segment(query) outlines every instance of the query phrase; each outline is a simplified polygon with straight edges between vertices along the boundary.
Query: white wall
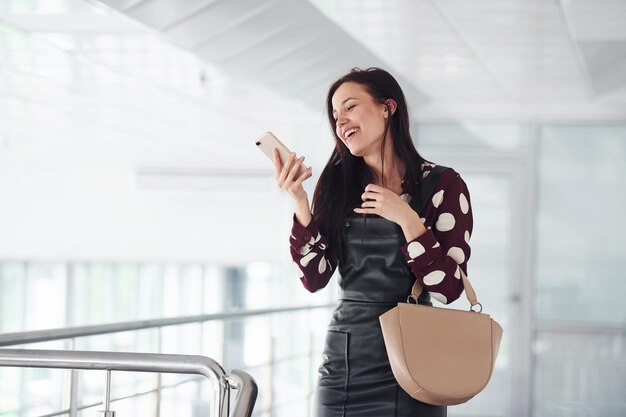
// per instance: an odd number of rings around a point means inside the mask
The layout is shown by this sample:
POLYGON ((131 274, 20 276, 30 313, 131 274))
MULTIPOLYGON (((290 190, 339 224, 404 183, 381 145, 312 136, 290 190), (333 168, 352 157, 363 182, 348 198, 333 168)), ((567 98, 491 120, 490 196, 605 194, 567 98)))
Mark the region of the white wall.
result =
POLYGON ((289 259, 288 240, 291 217, 291 203, 286 195, 277 190, 269 193, 216 193, 197 191, 162 191, 137 189, 134 166, 121 163, 84 161, 47 153, 44 149, 8 146, 0 148, 0 259, 103 260, 176 260, 213 261, 223 263, 289 259))

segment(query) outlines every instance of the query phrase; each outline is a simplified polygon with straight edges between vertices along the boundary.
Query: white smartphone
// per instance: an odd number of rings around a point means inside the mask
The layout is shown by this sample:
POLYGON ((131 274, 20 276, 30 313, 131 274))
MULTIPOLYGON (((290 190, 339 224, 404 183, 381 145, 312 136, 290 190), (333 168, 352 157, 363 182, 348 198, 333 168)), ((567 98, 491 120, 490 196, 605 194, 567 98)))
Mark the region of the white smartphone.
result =
MULTIPOLYGON (((274 149, 278 149, 278 150, 283 166, 288 159, 291 152, 287 146, 282 143, 274 134, 270 132, 266 132, 263 136, 256 140, 256 144, 259 149, 264 152, 271 161, 274 162, 274 149)), ((307 168, 303 163, 296 174, 295 178, 299 178, 304 173, 307 168)))

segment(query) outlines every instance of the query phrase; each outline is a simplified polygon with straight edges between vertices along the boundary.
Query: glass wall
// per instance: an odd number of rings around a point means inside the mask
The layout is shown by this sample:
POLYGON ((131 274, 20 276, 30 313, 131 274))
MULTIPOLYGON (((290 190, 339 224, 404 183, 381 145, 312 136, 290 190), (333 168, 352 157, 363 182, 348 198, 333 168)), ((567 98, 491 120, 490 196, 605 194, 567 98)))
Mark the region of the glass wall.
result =
MULTIPOLYGON (((468 274, 484 307, 506 330, 490 385, 480 395, 463 405, 448 408, 450 416, 626 416, 626 392, 623 381, 626 370, 626 306, 622 299, 626 292, 626 250, 620 239, 626 235, 626 224, 620 213, 626 202, 626 125, 547 125, 443 123, 419 125, 415 131, 419 151, 429 160, 455 168, 464 177, 470 191, 475 223, 471 238, 472 254, 468 274)), ((284 265, 257 263, 241 266, 193 264, 76 262, 0 262, 0 333, 16 331, 215 312, 230 309, 300 305, 309 302, 290 261, 284 265)), ((243 368, 254 376, 261 387, 254 416, 288 416, 309 414, 311 391, 315 385, 329 309, 283 314, 94 337, 36 345, 40 347, 205 354, 223 363, 226 369, 243 368)), ((0 368, 0 417, 42 415, 68 407, 63 392, 69 383, 67 371, 23 370, 0 368)), ((179 415, 197 415, 207 409, 210 399, 206 383, 180 376, 163 376, 162 384, 176 387, 163 392, 160 412, 179 415)), ((121 397, 140 392, 147 394, 119 402, 118 410, 152 410, 157 376, 119 373, 114 379, 114 394, 121 397), (139 409, 141 401, 152 404, 139 409)), ((82 372, 79 385, 81 405, 96 407, 101 398, 103 376, 82 372)), ((332 285, 314 298, 321 303, 334 302, 336 286, 332 285)), ((463 297, 448 307, 467 309, 467 301, 463 297)))
MULTIPOLYGON (((0 333, 49 328, 212 313, 238 309, 250 309, 302 305, 306 293, 291 266, 255 263, 240 267, 197 264, 78 263, 2 262, 0 266, 0 333)), ((210 321, 202 323, 126 332, 21 346, 35 348, 199 354, 214 358, 227 370, 242 369, 250 373, 259 385, 259 395, 254 416, 306 415, 311 395, 330 310, 324 309, 256 316, 243 319, 210 321)), ((159 382, 163 388, 160 412, 180 416, 208 415, 213 397, 211 384, 201 378, 187 375, 114 372, 112 389, 113 409, 120 415, 154 415, 157 407, 156 390, 159 382)), ((70 371, 63 370, 0 368, 0 417, 41 416, 69 409, 70 371)), ((79 415, 94 415, 101 407, 105 374, 97 371, 76 371, 79 415)), ((333 298, 335 289, 332 285, 316 297, 322 305, 333 298)))
MULTIPOLYGON (((519 238, 514 232, 517 223, 514 215, 519 193, 517 179, 521 161, 528 157, 532 148, 530 138, 531 130, 528 126, 500 124, 449 123, 445 124, 421 124, 415 127, 415 135, 418 151, 427 159, 437 164, 448 166, 458 171, 468 186, 474 219, 474 226, 470 241, 472 251, 468 266, 468 276, 486 313, 491 315, 505 330, 497 360, 490 383, 483 392, 468 402, 448 409, 449 416, 510 416, 512 405, 512 377, 515 351, 511 349, 513 343, 520 339, 524 329, 515 325, 520 319, 510 296, 516 289, 517 271, 512 270, 516 255, 514 248, 519 247, 519 238)), ((467 299, 464 295, 446 307, 465 310, 470 307, 467 299)))
MULTIPOLYGON (((449 408, 449 414, 456 416, 626 416, 626 391, 622 382, 626 373, 626 304, 622 301, 626 291, 626 248, 619 242, 626 233, 626 223, 620 213, 626 202, 626 124, 568 125, 518 125, 514 124, 458 122, 420 125, 415 129, 418 148, 427 159, 456 168, 467 182, 471 195, 475 219, 469 275, 485 310, 503 325, 505 334, 492 380, 484 392, 466 404, 449 408)), ((451 307, 466 308, 467 301, 462 298, 451 307)))
POLYGON ((626 246, 621 242, 626 234, 626 222, 622 211, 626 204, 626 125, 555 125, 542 127, 539 155, 540 169, 538 192, 536 271, 533 292, 533 313, 535 328, 532 347, 533 363, 533 416, 626 416, 626 302, 626 246))

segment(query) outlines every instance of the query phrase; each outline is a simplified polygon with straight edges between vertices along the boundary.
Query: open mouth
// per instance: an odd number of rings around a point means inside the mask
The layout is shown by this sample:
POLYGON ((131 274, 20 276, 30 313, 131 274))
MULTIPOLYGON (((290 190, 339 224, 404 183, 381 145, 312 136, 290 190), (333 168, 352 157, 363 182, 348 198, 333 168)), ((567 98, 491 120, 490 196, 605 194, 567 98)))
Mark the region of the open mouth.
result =
POLYGON ((352 128, 348 130, 344 133, 344 137, 347 141, 348 140, 360 129, 356 128, 352 128))

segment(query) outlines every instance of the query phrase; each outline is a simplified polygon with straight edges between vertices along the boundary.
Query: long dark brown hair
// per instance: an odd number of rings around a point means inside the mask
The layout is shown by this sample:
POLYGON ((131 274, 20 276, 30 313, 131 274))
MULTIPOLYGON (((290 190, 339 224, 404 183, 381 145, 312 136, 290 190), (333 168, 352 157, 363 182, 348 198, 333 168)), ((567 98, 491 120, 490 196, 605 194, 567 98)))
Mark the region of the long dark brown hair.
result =
MULTIPOLYGON (((391 134, 394 154, 403 162, 406 169, 405 175, 410 187, 410 193, 413 197, 411 205, 416 206, 417 190, 422 180, 422 164, 427 161, 417 152, 410 134, 410 124, 407 106, 403 91, 393 76, 383 69, 372 67, 365 69, 354 68, 331 85, 326 98, 327 114, 335 142, 335 147, 321 174, 313 195, 312 204, 312 214, 319 226, 321 233, 328 238, 327 256, 329 260, 341 259, 341 239, 343 223, 347 216, 354 215, 353 208, 360 207, 362 201, 360 197, 368 183, 374 182, 374 173, 365 163, 362 157, 353 156, 341 139, 337 136, 335 127, 336 122, 333 116, 332 98, 337 89, 345 82, 354 82, 362 85, 375 101, 385 105, 387 99, 394 99, 398 106, 386 121, 381 149, 381 160, 384 161, 384 153, 387 131, 391 134)), ((383 166, 382 184, 385 185, 384 170, 383 166)))

